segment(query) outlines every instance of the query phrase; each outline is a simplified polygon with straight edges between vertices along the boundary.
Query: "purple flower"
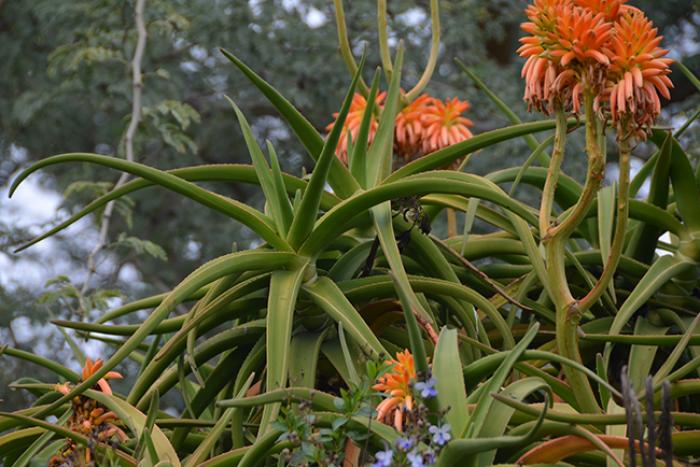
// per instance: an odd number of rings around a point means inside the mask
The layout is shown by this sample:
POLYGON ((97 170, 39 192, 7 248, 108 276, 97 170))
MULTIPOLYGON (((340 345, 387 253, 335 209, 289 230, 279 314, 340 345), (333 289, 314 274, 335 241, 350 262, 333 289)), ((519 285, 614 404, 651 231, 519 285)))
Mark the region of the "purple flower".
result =
POLYGON ((388 450, 377 452, 375 455, 376 462, 372 465, 375 467, 391 467, 392 463, 393 455, 393 451, 390 449, 386 449, 388 450))
POLYGON ((414 440, 412 438, 408 437, 400 437, 396 442, 396 444, 399 449, 403 451, 407 451, 411 449, 412 448, 414 444, 414 440))
POLYGON ((417 452, 414 450, 409 453, 408 452, 407 459, 410 463, 410 467, 425 467, 425 465, 422 454, 417 452))
POLYGON ((435 379, 431 377, 426 381, 420 381, 415 384, 415 389, 419 391, 422 398, 429 398, 437 396, 437 391, 435 388, 436 383, 435 379))
POLYGON ((438 445, 442 446, 448 442, 452 438, 451 433, 451 428, 449 424, 444 424, 441 426, 432 425, 429 427, 429 431, 432 435, 432 441, 438 445))
POLYGON ((427 465, 431 466, 435 465, 437 459, 436 458, 436 452, 431 449, 429 449, 425 451, 424 455, 426 456, 427 460, 427 465))

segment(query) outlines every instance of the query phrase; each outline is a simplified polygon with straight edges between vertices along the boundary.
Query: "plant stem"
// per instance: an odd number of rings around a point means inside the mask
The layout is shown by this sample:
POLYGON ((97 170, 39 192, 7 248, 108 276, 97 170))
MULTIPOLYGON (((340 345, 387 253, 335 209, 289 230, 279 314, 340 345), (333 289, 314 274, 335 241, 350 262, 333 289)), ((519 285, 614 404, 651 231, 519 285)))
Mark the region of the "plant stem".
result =
MULTIPOLYGON (((586 182, 580 198, 568 217, 567 216, 559 226, 549 227, 542 241, 545 247, 547 274, 553 302, 556 306, 556 339, 559 355, 582 364, 578 341, 577 329, 582 313, 570 290, 566 275, 566 242, 583 220, 598 190, 602 179, 605 160, 600 144, 601 126, 593 107, 593 95, 588 91, 585 96, 586 122, 586 149, 588 157, 588 170, 586 182)), ((567 368, 563 369, 582 412, 597 413, 601 411, 588 379, 578 371, 567 368)), ((558 176, 559 169, 548 174, 548 182, 552 184, 551 178, 558 176)), ((552 164, 558 164, 553 156, 552 164)))
POLYGON ((439 0, 431 0, 430 6, 431 18, 431 28, 432 33, 430 55, 424 71, 419 81, 414 88, 409 91, 406 96, 408 102, 410 102, 417 98, 429 82, 432 77, 436 65, 439 52, 441 31, 440 30, 439 7, 439 0))
POLYGON ((584 298, 579 301, 579 308, 582 314, 598 301, 613 278, 621 257, 624 244, 625 235, 628 221, 629 201, 630 169, 630 163, 631 151, 628 139, 622 139, 619 144, 619 168, 620 170, 615 231, 615 233, 606 265, 601 276, 593 288, 584 298))
MULTIPOLYGON (((336 25, 340 50, 342 56, 350 73, 351 77, 357 73, 358 67, 353 56, 349 42, 343 4, 343 0, 334 0, 335 10, 336 25)), ((358 84, 360 92, 366 98, 370 90, 361 76, 358 84)))
POLYGON ((586 106, 586 150, 588 157, 588 168, 586 181, 580 197, 577 203, 566 218, 563 219, 559 225, 554 227, 549 230, 549 237, 564 237, 568 238, 582 222, 596 195, 604 176, 605 161, 605 157, 600 144, 601 125, 593 109, 593 96, 588 93, 585 98, 586 106))
POLYGON ((563 109, 556 110, 556 129, 552 155, 543 192, 539 216, 539 221, 540 237, 544 239, 547 235, 550 225, 552 208, 562 162, 564 156, 567 132, 568 128, 567 119, 563 109))
POLYGON ((391 77, 393 70, 393 66, 388 41, 388 33, 387 10, 386 0, 377 0, 377 17, 379 40, 380 54, 382 65, 386 75, 387 81, 391 82, 391 77))
POLYGON ((455 210, 452 208, 447 208, 446 213, 447 217, 448 233, 448 238, 456 237, 457 233, 457 219, 455 210))

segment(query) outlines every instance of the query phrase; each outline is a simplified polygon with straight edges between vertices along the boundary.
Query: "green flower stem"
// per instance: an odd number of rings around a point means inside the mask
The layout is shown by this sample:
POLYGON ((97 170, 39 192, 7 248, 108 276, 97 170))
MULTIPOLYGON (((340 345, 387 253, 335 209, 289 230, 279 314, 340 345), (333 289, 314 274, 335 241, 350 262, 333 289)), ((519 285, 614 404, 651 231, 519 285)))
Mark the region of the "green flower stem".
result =
POLYGON ((588 157, 588 169, 586 181, 578 202, 567 217, 563 219, 559 225, 551 228, 548 233, 548 237, 569 237, 581 223, 594 200, 601 183, 604 177, 605 157, 600 144, 600 134, 602 126, 593 109, 593 98, 589 94, 586 98, 586 150, 588 157))
POLYGON ((628 220, 629 206, 630 167, 631 149, 628 139, 622 139, 619 144, 619 165, 620 171, 617 206, 615 233, 606 265, 601 276, 593 288, 584 298, 579 301, 579 308, 581 313, 583 313, 596 303, 608 286, 614 275, 620 260, 622 253, 628 220))
MULTIPOLYGON (((556 339, 559 355, 582 364, 578 341, 577 329, 582 313, 569 287, 566 275, 566 243, 585 217, 594 200, 602 179, 605 162, 605 157, 600 145, 602 126, 593 108, 593 95, 588 91, 585 96, 586 124, 586 149, 588 157, 588 170, 586 182, 579 199, 568 216, 559 225, 548 228, 547 233, 542 239, 545 249, 547 276, 553 301, 556 307, 556 339)), ((597 413, 601 411, 589 381, 585 376, 568 368, 563 369, 582 412, 597 413)), ((558 175, 558 171, 552 171, 548 177, 548 181, 558 175)), ((552 164, 558 163, 553 159, 552 164)))
POLYGON ((434 72, 439 52, 441 31, 440 30, 439 7, 439 0, 431 0, 430 6, 432 35, 430 54, 426 67, 418 83, 406 95, 406 100, 410 102, 417 98, 430 81, 434 72))
POLYGON ((388 42, 388 33, 387 10, 386 0, 377 0, 377 16, 379 40, 380 54, 382 65, 386 75, 387 81, 391 82, 391 76, 393 71, 393 67, 388 42))
MULTIPOLYGON (((342 0, 334 0, 336 25, 338 36, 339 46, 342 57, 351 75, 354 76, 358 70, 358 66, 353 56, 348 37, 344 9, 342 0)), ((358 85, 360 91, 366 98, 369 92, 369 89, 361 76, 358 85)))
POLYGON ((558 182, 561 166, 565 150, 566 138, 568 127, 567 119, 563 109, 556 110, 556 128, 554 144, 551 159, 543 192, 539 216, 539 226, 541 239, 546 237, 551 224, 551 213, 554 201, 555 193, 558 182))

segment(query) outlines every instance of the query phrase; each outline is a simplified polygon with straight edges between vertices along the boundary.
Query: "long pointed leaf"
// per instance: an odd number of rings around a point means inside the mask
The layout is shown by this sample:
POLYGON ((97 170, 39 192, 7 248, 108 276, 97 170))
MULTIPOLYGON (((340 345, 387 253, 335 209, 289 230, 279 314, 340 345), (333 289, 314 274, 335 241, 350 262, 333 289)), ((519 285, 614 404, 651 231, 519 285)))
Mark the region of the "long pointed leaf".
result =
POLYGON ((39 160, 34 164, 20 173, 14 181, 9 191, 10 197, 22 181, 34 172, 44 167, 65 162, 74 162, 78 161, 94 163, 137 175, 181 194, 203 205, 218 211, 235 219, 247 226, 271 244, 281 249, 289 249, 286 241, 279 237, 273 228, 271 220, 261 213, 243 203, 211 192, 169 173, 141 164, 113 157, 84 153, 69 153, 39 160))
MULTIPOLYGON (((274 88, 248 67, 234 55, 221 48, 223 55, 237 66, 243 73, 263 94, 269 100, 291 127, 293 131, 313 159, 318 161, 324 145, 323 139, 310 122, 287 100, 274 88)), ((334 191, 341 197, 347 197, 357 190, 359 186, 348 170, 339 160, 333 159, 331 163, 332 167, 329 177, 329 182, 334 191)))
POLYGON ((349 111, 366 56, 363 58, 357 73, 353 79, 345 97, 344 101, 333 128, 324 145, 301 201, 289 231, 288 241, 295 249, 303 242, 312 230, 317 216, 321 198, 333 161, 337 161, 335 151, 341 134, 344 130, 343 126, 349 111))
POLYGON ((285 191, 278 191, 279 184, 274 182, 272 173, 262 152, 252 133, 252 131, 243 113, 233 101, 227 97, 236 114, 255 169, 266 199, 270 206, 271 214, 277 225, 278 232, 282 235, 286 235, 288 229, 291 223, 293 214, 289 200, 285 191))
MULTIPOLYGON (((290 271, 276 271, 271 275, 266 323, 267 327, 266 341, 267 365, 266 390, 270 391, 285 386, 288 378, 292 324, 298 295, 304 274, 305 268, 301 267, 290 271)), ((258 432, 258 439, 262 438, 269 429, 269 423, 276 419, 279 409, 279 404, 265 406, 258 432)))
POLYGON ((469 416, 466 391, 462 372, 455 371, 456 366, 461 366, 457 335, 457 330, 444 328, 440 334, 433 358, 432 374, 436 381, 437 396, 440 410, 448 410, 445 416, 452 429, 453 433, 461 434, 465 430, 469 416))

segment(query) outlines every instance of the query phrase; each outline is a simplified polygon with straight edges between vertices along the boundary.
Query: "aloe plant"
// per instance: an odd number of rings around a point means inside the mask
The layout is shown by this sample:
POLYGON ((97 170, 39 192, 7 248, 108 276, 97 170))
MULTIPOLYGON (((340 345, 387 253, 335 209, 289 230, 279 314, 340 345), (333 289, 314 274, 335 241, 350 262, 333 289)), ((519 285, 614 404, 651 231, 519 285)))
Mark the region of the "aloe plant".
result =
MULTIPOLYGON (((592 54, 570 57, 575 69, 540 54, 536 25, 524 27, 536 40, 525 40, 524 54, 561 74, 553 78, 526 71, 526 97, 533 107, 552 112, 555 118, 524 123, 470 69, 465 72, 511 121, 513 125, 448 141, 438 151, 412 145, 410 157, 397 157, 397 124, 411 112, 435 113, 418 101, 434 67, 438 47, 434 46, 425 73, 413 90, 402 91, 403 46, 399 44, 393 59, 386 40, 386 1, 377 2, 384 83, 379 69, 368 87, 363 78, 365 58, 356 63, 348 44, 341 1, 335 1, 341 50, 353 76, 330 133, 325 137, 273 87, 226 49, 221 51, 279 112, 316 164, 306 178, 282 172, 273 144, 259 146, 242 111, 231 101, 250 153, 251 164, 224 164, 161 170, 138 163, 95 154, 73 153, 45 158, 17 175, 10 193, 37 170, 63 163, 94 163, 132 175, 133 180, 96 199, 73 216, 21 248, 29 247, 129 193, 153 186, 175 192, 254 231, 261 244, 249 250, 226 253, 200 266, 168 293, 141 299, 107 312, 94 322, 56 322, 86 338, 104 340, 114 352, 81 376, 50 360, 5 346, 1 353, 46 367, 58 376, 54 383, 21 378, 14 386, 38 395, 32 408, 0 415, 0 456, 7 465, 26 465, 29 452, 48 459, 65 443, 107 465, 248 465, 289 463, 404 465, 409 462, 483 466, 499 463, 558 463, 566 459, 579 465, 678 463, 682 456, 698 456, 697 374, 700 370, 697 328, 700 246, 700 184, 677 136, 653 126, 648 114, 625 112, 620 101, 605 104, 618 82, 591 82, 592 77, 615 76, 615 61, 592 54), (525 138, 533 152, 526 165, 480 176, 464 171, 465 157, 515 138, 525 138), (124 436, 116 445, 63 426, 77 397, 109 412, 124 436), (200 186, 199 182, 249 183, 259 186, 266 200, 264 212, 200 186), (585 132, 588 173, 583 185, 562 171, 567 139, 575 132, 585 132), (101 382, 128 359, 142 366, 126 394, 110 394, 101 382), (603 143, 606 132, 615 134, 621 176, 615 187, 600 187, 606 155, 603 143), (659 150, 635 179, 629 176, 629 160, 635 144, 646 137, 659 150), (456 213, 464 213, 465 232, 440 239, 429 227, 456 213), (513 182, 543 191, 539 209, 521 202, 505 190, 513 182), (185 407, 177 417, 165 412, 161 395, 178 392, 185 407), (538 94, 539 79, 557 80, 550 101, 538 94), (671 232, 671 256, 658 256, 659 236, 671 232), (646 175, 653 187, 645 201, 633 197, 646 175), (490 225, 490 234, 471 233, 474 220, 490 225), (143 322, 132 319, 140 310, 151 310, 143 322), (173 315, 179 304, 188 307, 186 314, 173 315), (349 113, 358 131, 348 131, 349 113)), ((580 1, 562 2, 561 18, 593 22, 601 37, 641 14, 617 2, 580 1)), ((439 44, 439 4, 430 1, 434 44, 439 44)), ((622 95, 631 106, 626 87, 640 84, 622 72, 622 95)), ((546 2, 535 2, 527 14, 538 16, 546 2)))

